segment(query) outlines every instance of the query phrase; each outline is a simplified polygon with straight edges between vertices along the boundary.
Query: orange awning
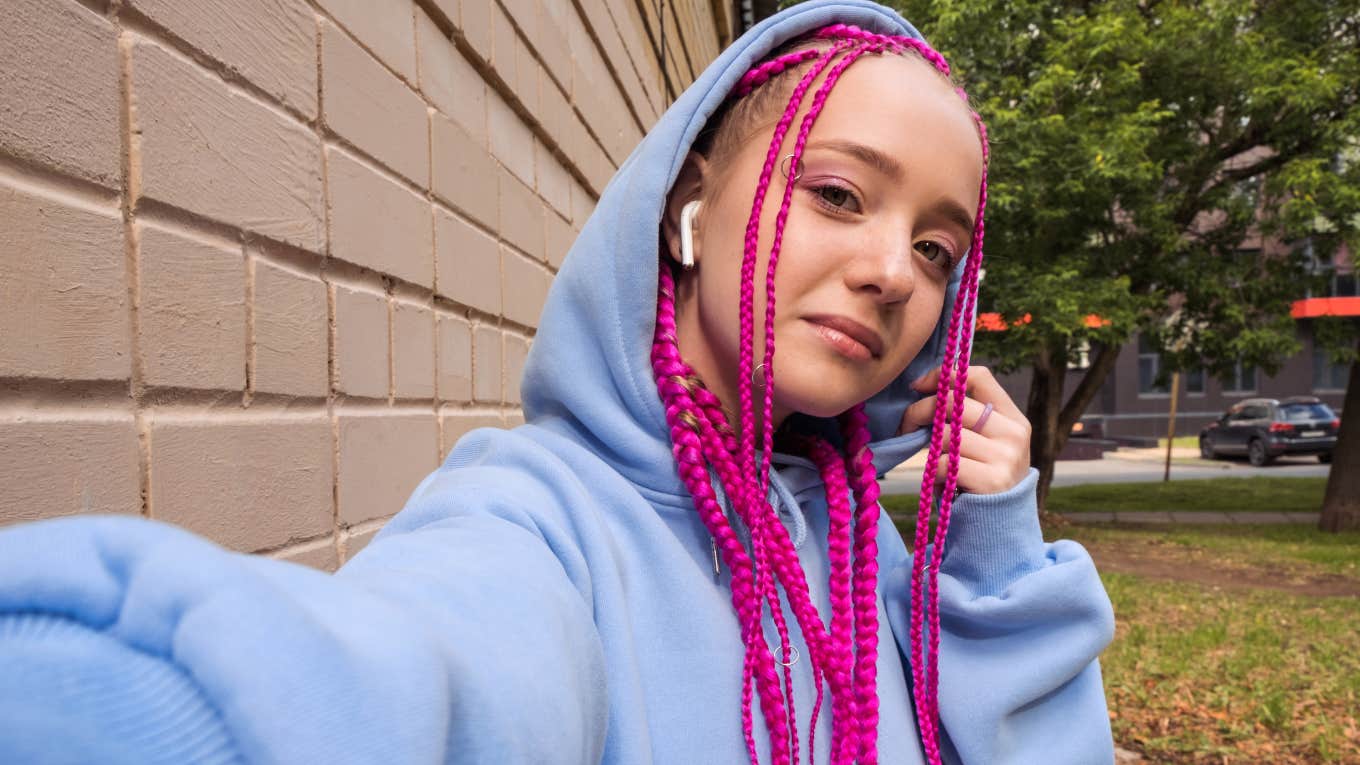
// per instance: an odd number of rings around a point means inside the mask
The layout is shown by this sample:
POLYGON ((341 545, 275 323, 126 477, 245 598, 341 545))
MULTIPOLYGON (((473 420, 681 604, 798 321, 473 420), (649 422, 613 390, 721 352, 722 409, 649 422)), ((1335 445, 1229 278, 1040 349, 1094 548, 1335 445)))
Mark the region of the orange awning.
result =
POLYGON ((1296 301, 1292 304, 1291 315, 1297 319, 1310 318, 1326 316, 1360 316, 1360 297, 1319 297, 1296 301))

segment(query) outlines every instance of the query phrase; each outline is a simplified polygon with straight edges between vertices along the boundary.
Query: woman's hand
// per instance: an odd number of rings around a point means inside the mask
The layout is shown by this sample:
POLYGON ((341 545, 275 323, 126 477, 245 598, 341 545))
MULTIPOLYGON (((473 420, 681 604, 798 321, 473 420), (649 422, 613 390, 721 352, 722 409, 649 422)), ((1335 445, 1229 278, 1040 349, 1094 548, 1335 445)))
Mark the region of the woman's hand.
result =
MULTIPOLYGON (((968 369, 962 421, 964 425, 959 452, 958 487, 966 491, 978 494, 998 493, 1010 489, 1025 477, 1030 467, 1030 424, 987 367, 971 365, 968 369), (989 403, 992 407, 985 420, 979 423, 989 403)), ((933 423, 938 395, 929 395, 906 409, 898 433, 909 433, 933 423)), ((912 383, 912 389, 923 392, 937 390, 940 368, 936 367, 912 383)), ((937 472, 937 484, 946 482, 948 462, 946 448, 942 453, 937 472)), ((949 446, 950 428, 946 426, 942 443, 949 446)))

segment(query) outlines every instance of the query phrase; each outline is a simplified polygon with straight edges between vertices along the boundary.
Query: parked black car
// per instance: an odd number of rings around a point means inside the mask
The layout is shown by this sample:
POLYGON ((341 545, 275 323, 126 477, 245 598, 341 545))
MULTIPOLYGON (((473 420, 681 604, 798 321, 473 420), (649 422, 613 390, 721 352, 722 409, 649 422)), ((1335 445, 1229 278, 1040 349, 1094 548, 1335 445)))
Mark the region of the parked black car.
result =
POLYGON ((1267 465, 1278 456, 1289 454, 1316 454, 1320 462, 1329 463, 1339 430, 1340 420, 1332 409, 1316 397, 1298 396, 1280 400, 1263 398, 1248 399, 1234 405, 1217 421, 1201 430, 1199 441, 1201 456, 1208 460, 1227 455, 1246 455, 1253 466, 1267 465))

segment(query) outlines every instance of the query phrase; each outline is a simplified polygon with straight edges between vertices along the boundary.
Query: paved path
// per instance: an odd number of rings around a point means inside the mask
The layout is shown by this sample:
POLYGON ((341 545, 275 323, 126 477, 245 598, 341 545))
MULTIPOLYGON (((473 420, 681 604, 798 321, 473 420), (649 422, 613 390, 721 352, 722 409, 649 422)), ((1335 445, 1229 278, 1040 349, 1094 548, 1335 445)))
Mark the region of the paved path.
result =
MULTIPOLYGON (((1130 482, 1157 482, 1163 479, 1165 451, 1161 449, 1122 449, 1106 454, 1103 459, 1058 461, 1055 466, 1054 487, 1101 483, 1130 482)), ((1171 480, 1199 480, 1226 477, 1270 476, 1275 477, 1310 477, 1327 476, 1330 466, 1317 463, 1315 458, 1295 457, 1280 458, 1273 465, 1257 468, 1239 460, 1200 460, 1197 449, 1178 448, 1173 450, 1171 480)), ((886 476, 880 483, 883 493, 888 495, 918 493, 924 457, 923 451, 886 476)))

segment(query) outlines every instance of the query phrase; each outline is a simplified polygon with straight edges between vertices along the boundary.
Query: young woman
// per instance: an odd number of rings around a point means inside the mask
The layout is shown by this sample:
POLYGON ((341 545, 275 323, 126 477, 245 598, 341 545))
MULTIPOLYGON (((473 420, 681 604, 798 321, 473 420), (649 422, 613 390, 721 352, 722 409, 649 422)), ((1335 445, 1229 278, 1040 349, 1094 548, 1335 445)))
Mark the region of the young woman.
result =
POLYGON ((728 49, 666 113, 613 179, 554 283, 524 378, 526 426, 467 435, 372 544, 334 576, 223 550, 164 524, 109 518, 50 521, 0 532, 0 760, 20 762, 358 762, 633 763, 832 762, 1099 763, 1113 760, 1097 655, 1113 634, 1111 609, 1088 556, 1074 542, 1044 543, 1038 531, 1025 418, 985 370, 967 366, 986 201, 987 136, 938 57, 898 15, 865 1, 800 4, 757 26, 728 49), (922 447, 929 450, 922 512, 938 508, 941 535, 929 546, 922 521, 912 556, 877 504, 877 476, 922 447))

